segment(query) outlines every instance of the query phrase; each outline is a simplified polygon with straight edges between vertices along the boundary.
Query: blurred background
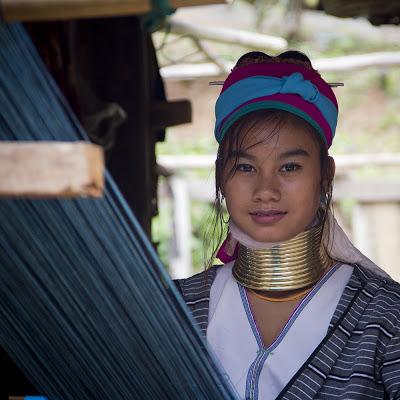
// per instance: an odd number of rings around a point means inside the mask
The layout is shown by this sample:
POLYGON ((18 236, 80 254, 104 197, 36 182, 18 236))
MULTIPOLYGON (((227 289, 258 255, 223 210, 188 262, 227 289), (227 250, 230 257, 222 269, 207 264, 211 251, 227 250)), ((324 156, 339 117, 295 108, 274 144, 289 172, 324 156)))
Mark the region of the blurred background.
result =
POLYGON ((223 80, 238 57, 248 51, 256 49, 274 55, 291 48, 306 52, 327 82, 344 82, 344 87, 334 88, 340 107, 338 128, 331 152, 336 161, 337 169, 334 188, 334 205, 336 218, 357 247, 396 279, 400 281, 400 267, 398 260, 400 240, 400 48, 399 5, 398 1, 282 0, 235 0, 229 3, 180 8, 168 18, 160 29, 153 33, 152 37, 167 97, 171 101, 183 99, 191 100, 192 122, 166 129, 166 140, 155 145, 159 175, 158 196, 158 215, 152 219, 152 238, 163 261, 174 277, 185 277, 203 269, 205 264, 204 238, 211 222, 212 203, 214 198, 214 163, 217 146, 213 136, 214 116, 214 104, 221 88, 209 82, 223 80))

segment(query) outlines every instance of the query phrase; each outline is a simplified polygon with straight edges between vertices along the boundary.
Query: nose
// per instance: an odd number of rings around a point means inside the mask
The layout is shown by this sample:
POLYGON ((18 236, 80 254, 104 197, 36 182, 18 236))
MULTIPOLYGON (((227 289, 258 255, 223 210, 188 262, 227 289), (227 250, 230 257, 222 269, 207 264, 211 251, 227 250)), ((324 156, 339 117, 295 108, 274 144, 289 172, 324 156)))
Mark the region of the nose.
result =
POLYGON ((257 176, 255 183, 253 194, 253 198, 255 202, 260 202, 264 203, 273 202, 279 201, 281 197, 281 191, 278 177, 271 173, 260 172, 257 176))

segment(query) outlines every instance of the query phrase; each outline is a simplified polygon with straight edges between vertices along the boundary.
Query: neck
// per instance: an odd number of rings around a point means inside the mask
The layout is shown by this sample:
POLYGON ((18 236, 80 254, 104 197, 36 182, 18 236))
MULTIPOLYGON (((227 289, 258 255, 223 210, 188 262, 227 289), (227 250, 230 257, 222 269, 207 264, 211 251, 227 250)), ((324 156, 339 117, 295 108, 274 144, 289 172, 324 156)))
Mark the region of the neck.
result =
POLYGON ((235 234, 235 236, 239 241, 239 247, 238 256, 233 267, 233 275, 239 283, 248 288, 260 291, 271 291, 275 292, 290 291, 304 288, 313 285, 321 276, 324 271, 331 265, 331 261, 327 255, 321 243, 322 233, 322 225, 317 225, 287 241, 273 244, 269 243, 250 247, 246 246, 235 234))

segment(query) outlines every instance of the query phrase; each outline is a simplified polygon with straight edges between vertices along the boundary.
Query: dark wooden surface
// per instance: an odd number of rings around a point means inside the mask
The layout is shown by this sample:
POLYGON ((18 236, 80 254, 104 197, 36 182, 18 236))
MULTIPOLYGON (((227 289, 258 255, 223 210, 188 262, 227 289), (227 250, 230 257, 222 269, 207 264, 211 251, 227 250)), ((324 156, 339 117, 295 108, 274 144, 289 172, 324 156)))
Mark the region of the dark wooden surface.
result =
POLYGON ((133 17, 102 19, 86 21, 78 21, 75 36, 80 45, 77 50, 80 73, 98 99, 104 102, 115 102, 126 112, 126 119, 115 132, 112 144, 106 155, 106 164, 124 196, 146 233, 150 236, 151 230, 151 219, 156 210, 156 191, 155 144, 157 140, 163 138, 163 132, 154 131, 151 122, 151 112, 152 104, 165 98, 161 80, 150 35, 142 29, 140 19, 133 17))
POLYGON ((366 17, 374 24, 378 25, 383 24, 400 24, 400 0, 321 0, 322 7, 326 13, 340 17, 357 17, 361 16, 366 17))

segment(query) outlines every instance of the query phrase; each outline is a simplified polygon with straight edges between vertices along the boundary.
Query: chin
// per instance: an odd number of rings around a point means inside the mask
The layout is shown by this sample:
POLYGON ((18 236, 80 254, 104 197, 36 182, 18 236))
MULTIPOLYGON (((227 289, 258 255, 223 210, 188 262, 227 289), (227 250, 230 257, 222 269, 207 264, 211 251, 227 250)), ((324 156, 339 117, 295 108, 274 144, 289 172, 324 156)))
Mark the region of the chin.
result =
POLYGON ((272 243, 283 242, 289 240, 293 238, 300 233, 304 231, 305 230, 298 230, 291 232, 280 232, 276 230, 275 232, 261 233, 257 233, 249 234, 249 235, 253 240, 264 243, 272 243))

